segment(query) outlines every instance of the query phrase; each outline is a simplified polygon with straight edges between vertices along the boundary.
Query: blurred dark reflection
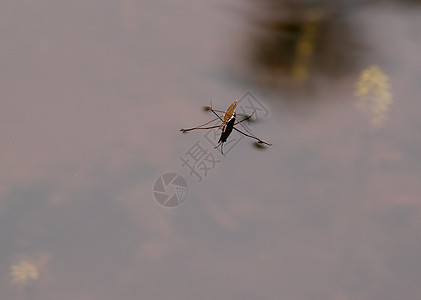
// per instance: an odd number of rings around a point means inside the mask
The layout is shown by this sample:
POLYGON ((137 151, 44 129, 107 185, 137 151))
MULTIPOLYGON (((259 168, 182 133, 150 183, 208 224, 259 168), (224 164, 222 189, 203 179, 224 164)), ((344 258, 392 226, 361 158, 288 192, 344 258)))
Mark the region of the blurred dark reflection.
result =
POLYGON ((250 38, 245 48, 247 63, 241 66, 241 71, 249 75, 251 80, 257 84, 294 93, 301 91, 308 92, 323 88, 320 83, 327 79, 330 80, 340 78, 348 74, 354 74, 364 67, 360 61, 363 54, 368 52, 369 48, 366 44, 363 24, 359 23, 355 13, 366 8, 385 5, 412 5, 421 3, 420 0, 347 0, 338 1, 328 0, 259 0, 252 1, 253 7, 247 17, 252 25, 251 29, 250 38))
POLYGON ((349 16, 357 8, 371 1, 311 1, 265 0, 255 1, 256 8, 249 17, 254 25, 251 40, 251 45, 248 45, 248 58, 251 62, 251 68, 252 80, 272 87, 295 90, 310 87, 315 84, 315 80, 322 77, 335 78, 358 69, 358 55, 364 47, 360 31, 351 24, 349 16))

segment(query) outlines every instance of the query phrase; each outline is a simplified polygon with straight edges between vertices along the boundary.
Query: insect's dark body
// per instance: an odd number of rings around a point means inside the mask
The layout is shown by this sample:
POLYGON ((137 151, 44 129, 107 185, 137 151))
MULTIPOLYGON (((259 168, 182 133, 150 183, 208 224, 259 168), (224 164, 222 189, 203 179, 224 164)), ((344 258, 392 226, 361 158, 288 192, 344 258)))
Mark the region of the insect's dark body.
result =
POLYGON ((230 134, 232 133, 235 121, 236 120, 235 117, 232 117, 227 124, 225 130, 222 131, 221 136, 218 142, 219 143, 225 143, 230 134))
POLYGON ((226 126, 222 131, 218 144, 215 148, 221 145, 221 152, 223 155, 223 149, 222 151, 223 142, 224 144, 231 133, 232 133, 236 119, 234 113, 234 115, 226 124, 226 126))

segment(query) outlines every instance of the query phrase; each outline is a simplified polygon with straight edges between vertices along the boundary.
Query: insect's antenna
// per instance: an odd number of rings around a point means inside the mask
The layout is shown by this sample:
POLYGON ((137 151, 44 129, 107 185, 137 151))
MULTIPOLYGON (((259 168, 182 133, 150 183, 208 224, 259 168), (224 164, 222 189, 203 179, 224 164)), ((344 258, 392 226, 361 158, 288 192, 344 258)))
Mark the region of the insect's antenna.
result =
POLYGON ((256 136, 251 133, 241 122, 245 120, 247 119, 245 119, 238 122, 238 124, 239 124, 245 129, 248 134, 245 133, 238 129, 234 127, 233 127, 235 130, 248 137, 256 139, 259 142, 257 143, 265 144, 269 146, 273 145, 271 144, 266 142, 260 139, 256 136))

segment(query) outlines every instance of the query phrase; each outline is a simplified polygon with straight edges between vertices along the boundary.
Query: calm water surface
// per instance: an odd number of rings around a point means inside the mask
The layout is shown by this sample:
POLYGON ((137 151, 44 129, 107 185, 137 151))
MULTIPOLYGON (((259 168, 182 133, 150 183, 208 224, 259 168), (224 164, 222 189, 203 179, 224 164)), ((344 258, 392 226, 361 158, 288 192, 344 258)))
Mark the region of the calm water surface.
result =
MULTIPOLYGON (((421 169, 419 133, 421 129, 419 91, 421 72, 420 11, 418 1, 389 1, 371 5, 339 6, 272 5, 269 1, 138 1, 40 1, 3 1, 0 5, 1 146, 0 215, 0 299, 398 299, 420 298, 421 258, 421 169), (248 124, 253 133, 274 145, 263 149, 253 148, 253 142, 233 133, 224 156, 212 147, 211 136, 199 131, 182 134, 179 129, 197 125, 214 117, 201 109, 212 101, 214 107, 225 110, 233 100, 245 96, 238 109, 256 105, 259 121, 248 124), (155 200, 153 190, 156 179, 168 172, 179 173, 189 187, 183 204, 171 209, 160 206, 155 200), (191 171, 180 159, 193 159, 201 150, 202 164, 191 171)), ((167 185, 168 194, 176 193, 176 186, 167 185)))

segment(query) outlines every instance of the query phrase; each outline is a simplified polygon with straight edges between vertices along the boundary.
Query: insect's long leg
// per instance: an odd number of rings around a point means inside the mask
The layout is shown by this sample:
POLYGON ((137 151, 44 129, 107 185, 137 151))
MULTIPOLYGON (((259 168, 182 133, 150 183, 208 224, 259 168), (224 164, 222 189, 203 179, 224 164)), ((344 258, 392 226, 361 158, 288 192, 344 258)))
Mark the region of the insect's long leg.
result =
POLYGON ((214 147, 214 149, 219 147, 220 145, 221 147, 221 153, 223 156, 223 143, 219 142, 221 143, 218 143, 218 145, 214 147))
MULTIPOLYGON (((195 127, 186 129, 180 129, 180 131, 185 132, 198 129, 209 129, 218 128, 220 125, 211 126, 207 127, 202 127, 209 124, 217 120, 218 119, 222 121, 223 121, 221 117, 215 111, 217 110, 213 110, 211 107, 211 110, 217 117, 205 123, 195 127)), ((235 125, 248 119, 252 117, 253 113, 252 115, 246 115, 246 118, 240 121, 236 120, 238 121, 235 125)))
POLYGON ((222 120, 221 116, 220 116, 215 112, 216 111, 212 109, 212 106, 210 110, 218 117, 216 118, 219 118, 221 122, 223 122, 223 118, 222 120))
POLYGON ((257 143, 265 144, 269 146, 273 145, 271 144, 266 142, 260 139, 254 135, 240 122, 245 121, 243 120, 239 121, 238 124, 239 124, 245 129, 248 134, 245 133, 235 127, 232 128, 244 135, 248 137, 256 139, 259 142, 257 143))
MULTIPOLYGON (((180 129, 180 131, 185 132, 192 131, 190 130, 203 129, 212 129, 217 128, 221 125, 217 125, 208 127, 200 127, 203 126, 209 123, 208 121, 208 123, 204 124, 201 125, 193 128, 184 129, 180 129)), ((236 125, 246 120, 247 120, 247 118, 236 122, 234 125, 236 125)), ((209 122, 211 122, 212 122, 216 120, 218 118, 216 118, 209 122)))
POLYGON ((254 113, 251 115, 246 115, 244 119, 240 120, 239 120, 236 118, 235 118, 237 122, 233 125, 236 125, 242 123, 242 122, 247 120, 251 118, 252 117, 254 113))
POLYGON ((207 122, 198 126, 192 128, 184 129, 180 129, 180 131, 185 132, 186 132, 197 129, 210 129, 219 127, 219 125, 207 127, 202 127, 209 124, 215 121, 220 117, 218 115, 218 118, 215 118, 210 121, 207 122))

